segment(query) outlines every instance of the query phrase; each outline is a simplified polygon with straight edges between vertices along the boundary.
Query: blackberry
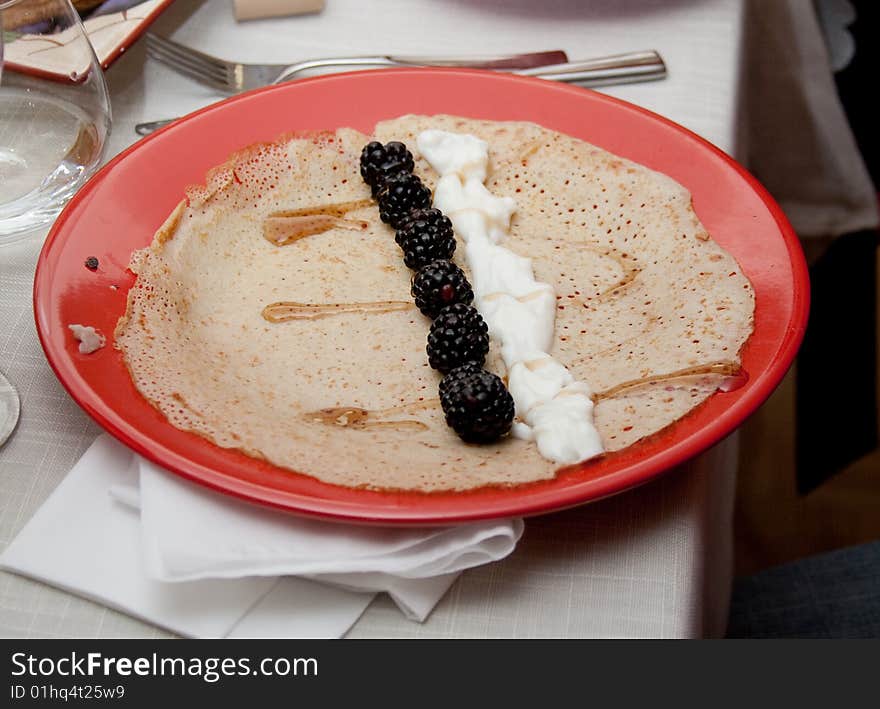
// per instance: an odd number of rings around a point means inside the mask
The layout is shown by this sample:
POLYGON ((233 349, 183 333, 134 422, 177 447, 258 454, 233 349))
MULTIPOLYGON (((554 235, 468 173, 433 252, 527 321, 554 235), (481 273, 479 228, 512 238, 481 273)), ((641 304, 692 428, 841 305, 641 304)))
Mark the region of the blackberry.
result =
POLYGON ((455 303, 442 309, 432 323, 427 342, 427 353, 430 366, 443 374, 470 361, 482 366, 489 348, 488 328, 480 313, 472 306, 462 303, 455 303))
POLYGON ((445 396, 452 386, 460 379, 466 375, 478 373, 484 371, 481 365, 474 362, 469 362, 455 368, 441 378, 439 385, 439 393, 441 398, 445 396))
POLYGON ((419 310, 428 317, 435 318, 441 309, 454 303, 470 304, 474 296, 471 286, 460 268, 449 260, 437 260, 423 266, 412 279, 411 293, 419 310))
POLYGON ((440 387, 441 404, 447 423, 464 441, 474 443, 488 443, 496 440, 509 432, 515 413, 515 405, 512 397, 500 378, 474 364, 470 363, 452 370, 441 380, 440 387))
POLYGON ((417 270, 433 261, 451 258, 456 248, 456 244, 451 221, 437 209, 427 208, 411 211, 396 231, 395 240, 404 252, 404 262, 410 269, 417 270))
POLYGON ((430 207, 432 196, 431 192, 416 175, 409 173, 400 173, 388 178, 378 193, 377 198, 379 205, 380 219, 395 228, 399 227, 413 210, 430 207))
POLYGON ((390 142, 384 145, 376 141, 368 143, 363 149, 360 160, 360 173, 364 181, 370 186, 374 198, 388 177, 402 172, 411 173, 414 168, 413 156, 403 143, 395 141, 390 142))

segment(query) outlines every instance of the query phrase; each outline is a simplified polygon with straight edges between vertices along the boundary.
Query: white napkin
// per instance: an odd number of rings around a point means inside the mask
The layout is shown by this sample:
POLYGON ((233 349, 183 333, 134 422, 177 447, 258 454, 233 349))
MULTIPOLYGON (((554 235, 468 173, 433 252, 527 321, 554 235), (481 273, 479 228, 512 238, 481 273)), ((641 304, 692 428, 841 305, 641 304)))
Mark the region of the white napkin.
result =
POLYGON ((0 557, 0 567, 45 581, 183 634, 198 637, 340 637, 353 625, 377 591, 387 591, 409 618, 423 621, 463 569, 502 558, 512 551, 523 530, 522 520, 481 523, 448 528, 422 529, 366 527, 307 520, 235 500, 180 479, 133 454, 107 435, 96 441, 0 557))

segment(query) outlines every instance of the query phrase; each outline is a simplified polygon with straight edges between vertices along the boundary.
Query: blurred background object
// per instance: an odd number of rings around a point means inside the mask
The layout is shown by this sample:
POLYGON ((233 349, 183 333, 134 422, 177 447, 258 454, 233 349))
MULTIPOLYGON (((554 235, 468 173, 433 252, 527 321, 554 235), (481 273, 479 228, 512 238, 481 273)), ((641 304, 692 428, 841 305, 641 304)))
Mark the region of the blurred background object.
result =
MULTIPOLYGON (((737 585, 731 623, 731 634, 758 633, 759 618, 775 603, 782 625, 766 628, 767 633, 796 634, 791 625, 784 631, 786 606, 813 589, 815 603, 805 609, 801 631, 810 635, 820 613, 829 613, 826 634, 851 637, 842 609, 858 588, 867 588, 866 575, 876 580, 877 550, 869 544, 880 538, 880 456, 878 447, 877 244, 877 181, 880 168, 876 136, 877 110, 873 95, 876 83, 878 7, 872 0, 816 0, 814 14, 807 3, 777 0, 750 3, 749 42, 770 45, 774 61, 761 66, 749 65, 747 80, 754 88, 749 117, 759 126, 776 125, 781 114, 785 130, 750 133, 749 165, 783 205, 798 232, 811 264, 811 319, 798 360, 780 388, 744 428, 736 514, 737 572, 741 575, 760 574, 737 585), (796 148, 798 134, 826 134, 831 150, 806 154, 796 148), (804 173, 801 181, 784 180, 783 166, 804 173), (785 76, 799 73, 801 90, 793 93, 785 76), (797 24, 797 36, 782 36, 779 30, 797 24), (832 604, 827 593, 837 583, 839 598, 832 604), (809 36, 821 36, 822 42, 803 43, 809 36), (815 555, 845 548, 829 558, 815 555), (782 593, 784 579, 793 585, 782 593)), ((872 596, 851 607, 853 615, 864 614, 867 601, 877 602, 876 582, 872 596)), ((860 632, 880 632, 877 620, 860 632)))
POLYGON ((880 604, 878 600, 880 585, 880 540, 813 556, 766 570, 750 577, 738 580, 734 588, 728 634, 733 638, 880 638, 880 604))
POLYGON ((240 21, 320 12, 324 6, 324 0, 232 0, 236 19, 240 21))

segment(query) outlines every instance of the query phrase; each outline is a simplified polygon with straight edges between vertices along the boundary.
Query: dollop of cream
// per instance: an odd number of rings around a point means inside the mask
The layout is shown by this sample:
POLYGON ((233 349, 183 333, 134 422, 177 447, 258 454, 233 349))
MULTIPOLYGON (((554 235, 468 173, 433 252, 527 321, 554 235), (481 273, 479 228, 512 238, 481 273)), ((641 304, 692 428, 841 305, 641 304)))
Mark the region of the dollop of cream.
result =
POLYGON ((566 367, 549 354, 554 342, 556 307, 555 291, 552 285, 535 280, 532 259, 518 255, 501 244, 509 235, 510 222, 517 205, 512 198, 493 195, 485 186, 489 162, 489 144, 472 135, 428 129, 417 136, 417 145, 420 153, 440 175, 434 194, 434 205, 450 218, 457 233, 465 243, 465 255, 472 275, 476 306, 486 320, 491 336, 500 343, 502 357, 508 370, 508 388, 514 400, 518 419, 512 427, 512 436, 535 441, 542 456, 556 463, 567 465, 585 460, 604 452, 603 443, 593 423, 593 403, 589 386, 576 380, 566 367))
POLYGON ((90 354, 101 348, 106 344, 106 340, 105 336, 101 334, 92 326, 84 326, 80 324, 69 324, 68 327, 72 332, 75 339, 79 341, 78 351, 83 354, 90 354))

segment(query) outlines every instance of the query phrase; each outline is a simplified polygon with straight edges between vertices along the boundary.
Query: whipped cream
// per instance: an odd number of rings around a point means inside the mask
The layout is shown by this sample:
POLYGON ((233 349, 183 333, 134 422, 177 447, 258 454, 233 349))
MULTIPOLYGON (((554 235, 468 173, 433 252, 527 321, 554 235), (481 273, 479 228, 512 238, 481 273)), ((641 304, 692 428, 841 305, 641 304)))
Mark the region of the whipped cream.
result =
POLYGON ((92 326, 84 326, 80 324, 69 324, 68 327, 72 332, 75 339, 79 341, 78 351, 83 354, 91 354, 104 346, 107 339, 92 326))
POLYGON ((475 136, 428 129, 416 137, 418 149, 440 176, 434 192, 434 205, 450 218, 457 233, 465 243, 465 255, 472 274, 475 305, 488 324, 490 335, 500 343, 502 357, 508 370, 508 388, 514 400, 519 421, 513 424, 512 435, 536 442, 540 454, 553 462, 566 465, 586 460, 603 452, 603 443, 593 423, 593 403, 589 386, 576 380, 566 367, 548 354, 554 343, 556 308, 556 295, 552 285, 535 280, 531 259, 518 255, 500 244, 508 237, 511 218, 517 207, 513 198, 493 195, 484 185, 488 172, 488 144, 475 136))

